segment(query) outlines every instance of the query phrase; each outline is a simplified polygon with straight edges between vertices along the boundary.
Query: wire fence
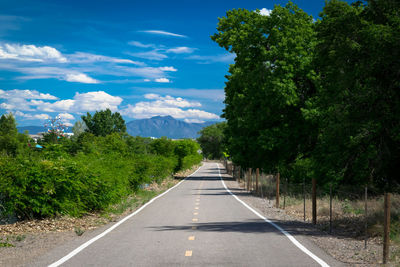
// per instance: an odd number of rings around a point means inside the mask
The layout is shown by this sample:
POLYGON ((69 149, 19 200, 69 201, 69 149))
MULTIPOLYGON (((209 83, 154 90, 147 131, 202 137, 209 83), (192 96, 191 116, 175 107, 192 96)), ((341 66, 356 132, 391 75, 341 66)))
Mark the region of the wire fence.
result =
MULTIPOLYGON (((265 199, 270 206, 283 209, 288 213, 300 220, 318 225, 323 230, 333 235, 363 239, 365 248, 367 248, 369 239, 382 236, 383 248, 383 263, 386 263, 389 257, 389 244, 390 240, 400 245, 400 190, 393 194, 383 193, 371 186, 326 185, 320 186, 314 181, 291 182, 277 174, 273 175, 264 173, 257 169, 243 169, 239 166, 235 166, 230 162, 224 161, 226 170, 239 184, 242 188, 259 197, 265 199)), ((400 184, 395 186, 400 189, 400 184)))

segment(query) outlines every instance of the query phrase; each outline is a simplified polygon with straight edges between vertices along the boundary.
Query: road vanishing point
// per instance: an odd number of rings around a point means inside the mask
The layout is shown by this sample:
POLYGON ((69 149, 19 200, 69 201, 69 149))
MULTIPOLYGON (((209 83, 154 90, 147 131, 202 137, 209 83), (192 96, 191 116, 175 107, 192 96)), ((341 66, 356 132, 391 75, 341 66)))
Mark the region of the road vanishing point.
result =
POLYGON ((223 179, 232 179, 226 173, 221 164, 205 162, 196 172, 171 189, 160 195, 120 221, 82 237, 58 247, 32 264, 32 266, 167 266, 342 266, 343 264, 335 260, 303 236, 292 235, 281 227, 278 222, 270 221, 245 203, 227 189, 223 179))

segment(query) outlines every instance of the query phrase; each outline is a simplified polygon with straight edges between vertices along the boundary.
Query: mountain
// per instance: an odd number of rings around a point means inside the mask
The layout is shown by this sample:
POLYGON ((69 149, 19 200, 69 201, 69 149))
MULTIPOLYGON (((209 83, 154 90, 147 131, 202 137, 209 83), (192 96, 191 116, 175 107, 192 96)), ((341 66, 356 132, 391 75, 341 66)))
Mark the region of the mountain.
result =
MULTIPOLYGON (((21 126, 17 127, 18 132, 23 133, 26 131, 30 132, 29 133, 29 134, 34 135, 43 132, 47 132, 47 128, 46 128, 43 126, 21 126)), ((72 132, 72 128, 68 127, 68 129, 64 132, 72 132)))
POLYGON ((43 126, 19 126, 21 127, 17 127, 18 131, 18 132, 23 133, 28 130, 29 134, 37 134, 41 132, 45 132, 48 130, 43 126))
POLYGON ((148 119, 140 119, 131 121, 126 123, 127 129, 128 134, 135 136, 150 137, 154 137, 158 138, 164 136, 172 139, 191 138, 195 138, 199 137, 198 132, 204 127, 214 124, 216 122, 194 123, 187 123, 183 121, 177 120, 170 116, 158 116, 148 119))

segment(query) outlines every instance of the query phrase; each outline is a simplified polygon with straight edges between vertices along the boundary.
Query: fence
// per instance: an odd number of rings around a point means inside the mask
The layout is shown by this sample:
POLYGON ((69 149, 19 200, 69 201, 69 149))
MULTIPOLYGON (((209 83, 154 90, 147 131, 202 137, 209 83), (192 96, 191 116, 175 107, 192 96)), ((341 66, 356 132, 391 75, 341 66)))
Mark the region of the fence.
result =
POLYGON ((400 243, 400 194, 381 193, 369 186, 361 187, 337 186, 329 185, 319 186, 314 178, 312 181, 291 182, 278 174, 274 175, 262 173, 259 169, 243 169, 238 166, 234 166, 231 162, 225 161, 224 165, 228 174, 233 176, 243 188, 255 195, 267 200, 270 205, 279 208, 288 210, 291 214, 304 221, 319 225, 325 231, 331 234, 364 239, 364 247, 368 247, 368 239, 372 237, 383 236, 383 263, 387 263, 389 256, 389 247, 390 237, 400 243), (392 229, 389 228, 392 223, 392 229))

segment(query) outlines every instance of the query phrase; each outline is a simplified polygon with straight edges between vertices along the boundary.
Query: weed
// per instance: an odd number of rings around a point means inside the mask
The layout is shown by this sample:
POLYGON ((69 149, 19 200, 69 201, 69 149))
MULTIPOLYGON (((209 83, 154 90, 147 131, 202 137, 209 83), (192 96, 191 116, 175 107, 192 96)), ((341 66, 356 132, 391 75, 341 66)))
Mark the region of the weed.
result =
POLYGON ((9 242, 9 238, 7 237, 5 241, 3 238, 0 238, 0 247, 14 247, 14 245, 10 243, 9 242))
POLYGON ((86 232, 79 227, 75 227, 74 230, 77 236, 80 236, 84 234, 82 233, 86 232))

